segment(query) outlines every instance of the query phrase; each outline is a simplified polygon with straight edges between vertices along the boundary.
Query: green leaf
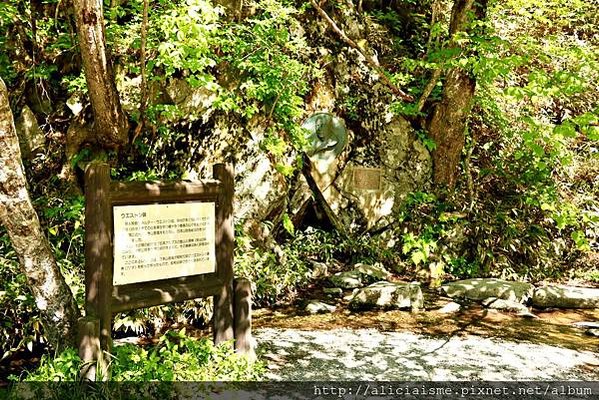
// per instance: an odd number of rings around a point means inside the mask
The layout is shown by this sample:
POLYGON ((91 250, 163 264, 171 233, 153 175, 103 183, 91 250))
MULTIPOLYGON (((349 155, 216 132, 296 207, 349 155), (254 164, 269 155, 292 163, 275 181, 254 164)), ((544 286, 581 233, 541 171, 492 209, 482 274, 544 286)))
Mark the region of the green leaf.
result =
POLYGON ((419 250, 412 252, 411 258, 412 262, 416 265, 418 265, 423 261, 426 259, 426 255, 423 251, 419 250))
POLYGON ((599 141, 599 127, 595 126, 590 126, 586 131, 586 136, 591 140, 599 141))
POLYGON ((555 206, 547 203, 542 203, 541 205, 541 209, 544 211, 553 211, 555 210, 555 206))
POLYGON ((567 137, 573 138, 577 136, 577 133, 574 125, 567 121, 560 125, 556 125, 553 130, 553 133, 567 137))
POLYGON ((572 232, 570 236, 576 244, 577 249, 581 251, 589 251, 590 249, 590 245, 588 241, 584 232, 580 230, 579 230, 572 232))
POLYGON ((284 215, 283 213, 282 223, 284 228, 290 235, 294 236, 295 232, 295 228, 294 225, 289 216, 286 212, 284 215))

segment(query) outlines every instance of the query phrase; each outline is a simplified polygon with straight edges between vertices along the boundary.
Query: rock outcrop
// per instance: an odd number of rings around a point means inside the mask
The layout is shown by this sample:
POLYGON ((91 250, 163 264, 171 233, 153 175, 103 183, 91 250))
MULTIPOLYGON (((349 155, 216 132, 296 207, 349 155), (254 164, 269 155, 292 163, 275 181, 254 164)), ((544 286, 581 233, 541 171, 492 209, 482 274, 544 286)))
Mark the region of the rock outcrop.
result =
POLYGON ((364 286, 360 274, 354 271, 348 271, 344 272, 340 272, 333 275, 329 278, 331 282, 335 287, 343 289, 352 289, 359 288, 364 286))

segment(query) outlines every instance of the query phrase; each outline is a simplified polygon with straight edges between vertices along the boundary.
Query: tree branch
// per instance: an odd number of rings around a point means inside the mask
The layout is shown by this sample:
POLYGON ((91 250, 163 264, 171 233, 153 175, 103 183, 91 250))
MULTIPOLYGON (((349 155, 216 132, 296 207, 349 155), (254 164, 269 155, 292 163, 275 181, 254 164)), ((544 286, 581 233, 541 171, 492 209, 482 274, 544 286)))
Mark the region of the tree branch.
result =
MULTIPOLYGON (((464 30, 467 22, 468 13, 471 9, 474 3, 474 0, 456 0, 453 7, 452 12, 449 30, 449 43, 450 47, 455 45, 455 36, 457 32, 464 30)), ((430 80, 425 87, 421 96, 418 101, 417 106, 418 112, 421 112, 428 98, 434 89, 442 74, 442 68, 440 67, 434 70, 430 80)), ((433 5, 433 13, 431 21, 431 31, 435 22, 438 5, 436 1, 433 5)), ((430 44, 432 35, 429 35, 429 46, 430 44)))
POLYGON ((421 112, 424 107, 425 103, 432 92, 441 76, 442 72, 442 68, 439 67, 434 70, 431 78, 423 90, 423 92, 417 103, 417 112, 421 112))
POLYGON ((140 120, 131 141, 132 144, 143 130, 145 123, 145 114, 148 98, 146 63, 146 48, 148 24, 148 16, 149 0, 143 0, 143 13, 140 36, 140 61, 141 83, 140 106, 140 120))
POLYGON ((388 77, 386 76, 385 71, 373 58, 364 53, 364 52, 357 44, 357 43, 347 36, 321 7, 315 0, 310 0, 310 2, 327 24, 341 39, 345 43, 359 52, 365 59, 369 66, 379 74, 380 78, 391 91, 403 100, 411 103, 414 99, 411 95, 407 94, 390 81, 388 77))

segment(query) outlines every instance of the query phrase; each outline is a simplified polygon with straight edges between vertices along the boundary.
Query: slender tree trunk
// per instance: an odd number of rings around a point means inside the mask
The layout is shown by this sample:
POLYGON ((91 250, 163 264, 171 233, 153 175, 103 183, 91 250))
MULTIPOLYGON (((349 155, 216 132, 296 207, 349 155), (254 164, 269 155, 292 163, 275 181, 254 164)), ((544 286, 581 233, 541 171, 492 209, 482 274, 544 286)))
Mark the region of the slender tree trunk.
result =
POLYGON ((458 175, 458 169, 465 140, 465 131, 471 109, 471 105, 475 90, 475 80, 465 71, 459 68, 452 68, 446 75, 441 102, 437 104, 433 110, 431 119, 428 125, 428 133, 437 145, 432 155, 433 159, 433 176, 436 186, 454 189, 458 175))
POLYGON ((79 43, 87 85, 94 116, 94 123, 95 139, 101 147, 110 149, 119 148, 128 143, 128 123, 120 103, 111 63, 107 55, 105 40, 103 6, 102 0, 73 0, 79 43))
MULTIPOLYGON (((460 160, 465 141, 465 134, 476 86, 475 78, 466 70, 457 67, 449 70, 446 75, 441 100, 434 108, 427 124, 429 134, 437 146, 433 154, 433 176, 435 184, 439 187, 444 187, 450 189, 454 189, 457 179, 460 160)), ((456 0, 453 7, 450 25, 450 37, 466 29, 469 15, 473 13, 476 18, 484 18, 487 6, 487 0, 456 0)))
POLYGON ((41 228, 39 220, 30 200, 26 186, 26 181, 12 112, 9 103, 7 90, 4 82, 0 78, 0 158, 0 222, 6 229, 20 261, 21 268, 27 279, 43 321, 45 334, 49 341, 55 348, 60 349, 67 345, 74 345, 79 311, 72 294, 61 274, 48 242, 41 228))

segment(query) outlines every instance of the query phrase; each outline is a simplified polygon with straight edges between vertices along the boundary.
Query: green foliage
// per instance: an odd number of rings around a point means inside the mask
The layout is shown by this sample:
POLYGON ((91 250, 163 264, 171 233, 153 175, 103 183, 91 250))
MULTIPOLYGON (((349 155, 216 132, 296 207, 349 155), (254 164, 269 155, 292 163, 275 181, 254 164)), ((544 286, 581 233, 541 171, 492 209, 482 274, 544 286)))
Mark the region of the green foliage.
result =
POLYGON ((257 305, 265 305, 272 304, 278 301, 293 298, 298 288, 307 284, 310 278, 310 265, 298 247, 298 243, 304 235, 297 231, 292 243, 281 246, 274 250, 265 250, 252 244, 251 239, 242 235, 240 231, 236 234, 235 263, 235 270, 237 275, 250 279, 254 286, 253 293, 253 299, 257 305))
POLYGON ((212 48, 219 24, 220 17, 223 12, 222 8, 213 6, 211 2, 206 0, 187 0, 183 2, 161 2, 166 7, 159 13, 154 14, 150 25, 152 29, 152 46, 156 48, 156 57, 149 62, 148 69, 153 72, 157 67, 163 74, 160 79, 165 79, 177 73, 183 73, 192 87, 206 87, 214 89, 214 76, 209 73, 208 69, 216 65, 212 48))
MULTIPOLYGON (((410 198, 405 206, 411 213, 399 215, 399 227, 395 233, 403 245, 398 249, 411 265, 444 264, 445 271, 460 276, 478 274, 530 279, 557 278, 568 272, 568 262, 596 250, 598 233, 596 192, 597 161, 597 84, 599 76, 598 42, 588 29, 596 22, 596 13, 584 2, 533 1, 516 0, 491 3, 487 21, 472 21, 470 34, 461 33, 451 41, 437 26, 425 58, 405 57, 400 70, 428 77, 433 69, 459 67, 471 72, 477 81, 476 106, 471 117, 469 140, 476 143, 468 161, 473 184, 469 187, 461 186, 443 202, 415 204, 410 198), (443 215, 466 215, 467 219, 442 220, 443 215)), ((409 106, 399 103, 392 106, 393 111, 405 115, 414 115, 409 106)), ((418 136, 430 151, 435 145, 421 131, 418 136)), ((393 26, 393 14, 378 14, 379 20, 393 26)), ((428 100, 437 101, 442 79, 428 100)))
POLYGON ((417 130, 416 132, 417 136, 422 143, 427 149, 430 152, 434 151, 437 147, 437 145, 435 141, 427 135, 427 133, 423 130, 417 130))
POLYGON ((64 277, 74 294, 78 304, 83 307, 85 289, 83 272, 84 264, 84 216, 85 198, 80 195, 62 198, 54 197, 40 197, 35 202, 35 206, 42 209, 44 213, 40 215, 47 230, 47 236, 64 277))
MULTIPOLYGON (((7 0, 0 3, 0 49, 6 49, 9 45, 10 41, 8 40, 10 36, 9 33, 12 27, 17 24, 23 23, 26 19, 26 15, 22 15, 18 8, 20 1, 18 0, 7 0)), ((9 52, 5 51, 0 51, 0 77, 8 84, 12 83, 17 76, 17 74, 12 64, 13 64, 9 52)))
MULTIPOLYGON (((302 149, 305 144, 304 136, 298 125, 299 118, 303 115, 303 96, 309 90, 308 77, 317 75, 317 71, 309 62, 309 49, 303 36, 301 25, 297 18, 298 10, 288 4, 275 0, 263 0, 255 3, 258 13, 242 23, 231 23, 224 30, 219 42, 219 48, 223 54, 220 58, 231 70, 227 73, 237 77, 235 85, 221 91, 217 106, 224 110, 236 112, 248 120, 259 113, 268 118, 273 126, 272 132, 284 132, 284 135, 278 134, 278 140, 282 141, 296 149, 302 149)), ((274 147, 265 145, 266 149, 280 159, 282 143, 274 147)))
POLYGON ((402 254, 410 256, 410 259, 414 265, 418 266, 419 264, 428 260, 432 252, 436 250, 437 246, 437 242, 433 237, 431 228, 428 226, 424 233, 418 236, 417 236, 410 232, 407 233, 402 236, 403 247, 402 245, 402 254))
POLYGON ((228 381, 255 380, 260 376, 262 367, 260 363, 252 364, 245 358, 235 354, 231 347, 227 345, 215 347, 211 340, 204 338, 199 340, 187 336, 184 329, 178 332, 170 331, 163 335, 156 346, 148 350, 128 344, 115 348, 115 357, 112 361, 112 379, 118 381, 228 381))
MULTIPOLYGON (((170 331, 164 334, 156 345, 146 349, 138 346, 127 344, 114 347, 114 353, 110 359, 111 381, 136 382, 161 381, 242 381, 259 379, 264 368, 260 362, 250 363, 245 357, 235 354, 231 345, 214 346, 211 340, 206 338, 196 339, 186 335, 185 329, 178 331, 170 331)), ((43 355, 39 368, 25 376, 24 382, 79 382, 79 374, 82 363, 76 349, 67 349, 54 357, 43 355)))
MULTIPOLYGON (((45 345, 38 309, 28 286, 25 274, 21 272, 16 255, 13 250, 6 232, 2 229, 0 233, 0 307, 3 311, 3 317, 0 322, 0 352, 3 358, 23 349, 31 351, 45 345)), ((39 215, 47 230, 47 236, 62 273, 67 283, 73 292, 79 305, 83 306, 84 296, 83 261, 84 257, 83 241, 84 213, 84 200, 82 196, 74 196, 63 199, 57 198, 39 197, 34 205, 44 211, 39 215)))
POLYGON ((2 314, 0 321, 0 362, 20 350, 27 349, 31 351, 43 343, 43 339, 39 314, 32 295, 27 285, 27 280, 25 275, 21 273, 16 255, 10 244, 8 236, 4 229, 0 226, 0 307, 2 314))
POLYGON ((390 242, 386 237, 373 235, 366 233, 365 234, 353 235, 344 238, 336 237, 336 241, 335 254, 338 259, 346 260, 348 264, 363 263, 371 264, 380 263, 387 267, 397 270, 399 258, 392 245, 393 241, 390 242))
MULTIPOLYGON (((31 382, 74 382, 79 381, 79 375, 82 362, 76 349, 68 348, 61 353, 53 357, 49 355, 42 356, 39 367, 33 372, 28 374, 24 380, 31 382)), ((12 377, 13 381, 18 378, 12 377)))

